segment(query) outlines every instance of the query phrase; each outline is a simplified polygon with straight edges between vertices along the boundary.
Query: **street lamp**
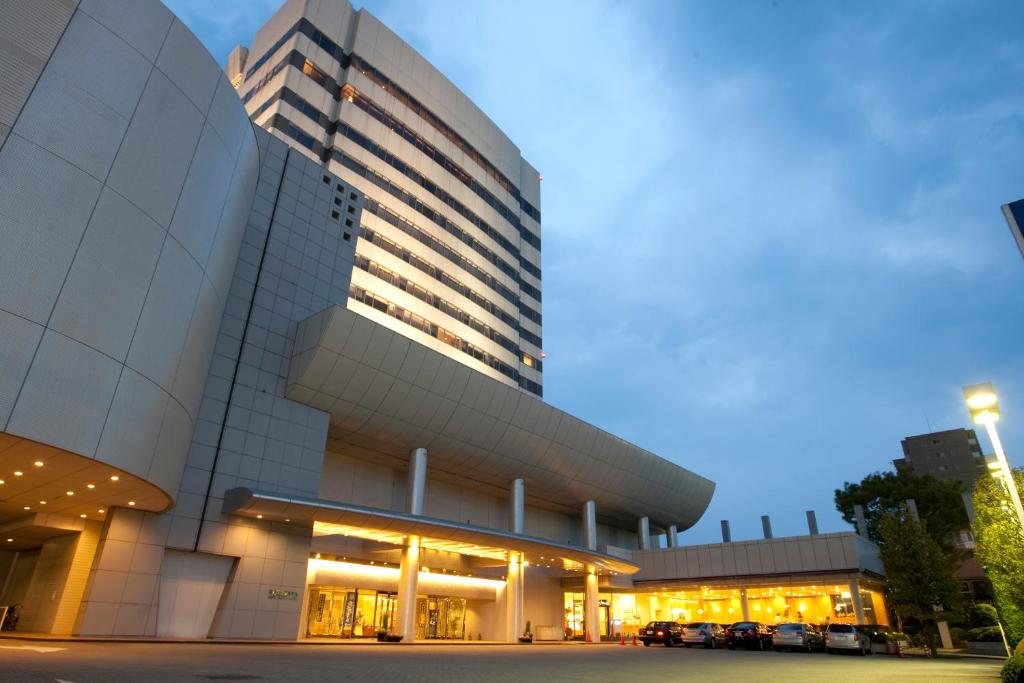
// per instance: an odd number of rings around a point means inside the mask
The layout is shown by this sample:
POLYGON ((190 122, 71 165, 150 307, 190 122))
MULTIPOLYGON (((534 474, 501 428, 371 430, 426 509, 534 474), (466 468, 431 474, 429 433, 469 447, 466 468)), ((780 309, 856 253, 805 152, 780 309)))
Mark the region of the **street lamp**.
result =
POLYGON ((1022 530, 1024 530, 1024 511, 1014 478, 1003 450, 1002 445, 994 424, 1000 419, 1000 412, 998 398, 991 383, 983 383, 969 386, 963 388, 963 394, 974 423, 984 425, 995 452, 996 458, 996 470, 1002 478, 1011 498, 1022 530))

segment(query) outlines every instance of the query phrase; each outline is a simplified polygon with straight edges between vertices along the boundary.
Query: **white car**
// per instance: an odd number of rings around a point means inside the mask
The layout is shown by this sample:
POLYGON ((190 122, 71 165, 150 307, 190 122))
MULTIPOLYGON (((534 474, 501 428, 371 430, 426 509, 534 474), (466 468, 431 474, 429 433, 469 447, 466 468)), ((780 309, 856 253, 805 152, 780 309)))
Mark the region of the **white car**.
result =
POLYGON ((841 651, 857 651, 861 656, 870 653, 870 642, 868 637, 859 630, 856 626, 848 624, 829 624, 824 637, 826 652, 830 654, 835 654, 841 651))
POLYGON ((710 622, 697 622, 687 624, 683 629, 683 642, 686 648, 695 645, 702 645, 706 648, 714 648, 726 644, 724 628, 719 624, 710 622))

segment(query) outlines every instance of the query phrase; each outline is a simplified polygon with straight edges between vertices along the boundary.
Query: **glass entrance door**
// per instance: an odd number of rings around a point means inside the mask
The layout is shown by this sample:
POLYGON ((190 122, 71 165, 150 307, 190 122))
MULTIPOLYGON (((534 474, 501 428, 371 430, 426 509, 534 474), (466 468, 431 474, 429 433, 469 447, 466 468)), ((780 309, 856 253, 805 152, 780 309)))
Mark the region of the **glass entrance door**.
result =
POLYGON ((465 620, 466 602, 464 598, 441 596, 420 596, 417 600, 417 627, 416 638, 421 639, 465 639, 465 620))
POLYGON ((391 592, 382 592, 378 591, 376 595, 376 602, 374 623, 376 631, 389 631, 395 629, 395 616, 397 608, 397 593, 391 592))

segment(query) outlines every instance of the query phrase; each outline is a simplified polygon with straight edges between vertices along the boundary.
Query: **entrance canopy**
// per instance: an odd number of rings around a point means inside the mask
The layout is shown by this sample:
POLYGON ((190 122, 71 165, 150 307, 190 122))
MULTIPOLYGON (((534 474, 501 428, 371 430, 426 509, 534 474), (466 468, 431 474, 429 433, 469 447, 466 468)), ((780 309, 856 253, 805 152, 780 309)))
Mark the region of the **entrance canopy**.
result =
POLYGON ((523 553, 527 561, 537 566, 556 567, 571 571, 583 571, 591 566, 597 574, 633 574, 640 568, 630 561, 604 553, 535 537, 446 520, 338 502, 257 491, 242 487, 225 492, 223 512, 244 517, 294 524, 312 524, 316 535, 339 534, 403 546, 411 535, 419 537, 421 547, 498 560, 505 560, 509 551, 523 553))

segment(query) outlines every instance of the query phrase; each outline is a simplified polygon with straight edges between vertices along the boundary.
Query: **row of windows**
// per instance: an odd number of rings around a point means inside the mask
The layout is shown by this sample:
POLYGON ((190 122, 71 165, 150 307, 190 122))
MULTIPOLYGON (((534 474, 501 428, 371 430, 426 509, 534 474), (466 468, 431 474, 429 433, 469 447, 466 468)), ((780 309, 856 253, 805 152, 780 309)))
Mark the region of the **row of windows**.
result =
POLYGON ((540 384, 522 377, 517 370, 467 341, 427 320, 371 292, 353 284, 350 286, 349 297, 382 312, 426 333, 435 338, 475 358, 515 381, 521 388, 542 397, 542 388, 540 384))
MULTIPOLYGON (((282 87, 252 113, 252 118, 256 118, 275 102, 280 100, 287 103, 327 130, 328 134, 334 134, 337 128, 337 124, 330 124, 328 117, 307 101, 286 87, 282 87)), ((483 245, 477 242, 479 248, 487 251, 486 255, 489 261, 498 265, 505 272, 519 281, 521 286, 534 298, 540 302, 541 294, 539 290, 524 282, 520 281, 519 273, 515 272, 512 266, 495 260, 499 258, 483 245)), ((519 254, 520 268, 540 279, 540 269, 519 254)))
POLYGON ((521 353, 516 343, 503 335, 486 324, 445 299, 434 294, 422 286, 361 255, 356 255, 355 265, 359 268, 432 306, 452 318, 466 325, 480 334, 497 343, 502 347, 521 358, 521 353))
MULTIPOLYGON (((340 122, 332 123, 316 109, 303 100, 305 114, 328 130, 329 135, 336 132, 355 142, 411 179, 475 225, 509 252, 522 260, 519 250, 515 245, 475 213, 410 165, 346 124, 340 122)), ((292 50, 270 74, 276 73, 280 65, 296 66, 306 76, 330 92, 335 99, 342 99, 342 89, 336 82, 298 51, 292 50)), ((477 193, 517 229, 524 240, 540 250, 540 240, 523 226, 518 217, 477 183, 481 192, 477 193)), ((279 94, 287 93, 289 99, 301 99, 292 91, 282 88, 279 94)), ((346 85, 345 92, 351 91, 355 99, 355 90, 346 85)), ((443 169, 455 174, 448 166, 441 164, 443 169)), ((464 174, 452 161, 449 165, 464 174)), ((430 146, 423 142, 424 149, 430 146)))
POLYGON ((415 113, 441 133, 476 163, 486 173, 517 199, 525 212, 540 224, 540 212, 522 197, 518 187, 480 153, 467 141, 431 111, 381 72, 357 55, 347 55, 342 48, 331 40, 305 18, 300 18, 265 54, 260 57, 246 73, 246 81, 298 31, 307 36, 311 41, 329 54, 344 68, 354 65, 357 69, 375 83, 390 93, 411 111, 415 113))
POLYGON ((344 98, 358 107, 399 135, 426 156, 469 188, 512 225, 517 227, 525 241, 540 249, 539 240, 535 242, 529 238, 534 235, 522 225, 518 214, 509 208, 466 171, 439 150, 350 85, 345 85, 342 90, 344 98))
MULTIPOLYGON (((424 204, 400 187, 392 183, 385 177, 338 150, 328 150, 311 136, 299 129, 281 114, 275 114, 262 125, 280 130, 312 151, 325 161, 333 157, 337 157, 342 165, 386 191, 427 217, 450 233, 457 237, 517 281, 525 293, 529 294, 537 290, 522 280, 514 268, 445 217, 424 204)), ((480 275, 482 280, 518 306, 520 315, 542 326, 542 315, 494 279, 460 256, 450 257, 455 262, 465 261, 469 266, 468 270, 480 275)), ((364 209, 380 216, 397 227, 423 241, 420 235, 422 231, 367 197, 364 209), (415 235, 407 229, 406 224, 417 231, 415 235)), ((521 337, 541 348, 541 338, 526 330, 520 330, 521 337)), ((450 249, 445 246, 444 251, 436 249, 447 256, 450 249)))
POLYGON ((400 259, 410 264, 466 297, 513 328, 518 328, 518 319, 493 302, 439 268, 389 239, 362 224, 360 228, 360 235, 364 240, 377 245, 400 259))
MULTIPOLYGON (((441 214, 423 203, 406 191, 390 182, 387 178, 370 169, 353 158, 336 149, 329 151, 330 156, 339 160, 344 167, 363 177, 402 201, 472 247, 479 253, 492 253, 480 244, 483 249, 477 247, 480 243, 441 214)), ((522 315, 541 326, 542 317, 540 313, 527 306, 521 299, 518 303, 522 315)), ((518 279, 518 274, 502 260, 496 258, 493 262, 507 274, 518 279)))
MULTIPOLYGON (((364 212, 376 215, 473 275, 482 283, 488 286, 507 300, 515 304, 520 311, 525 307, 515 293, 470 260, 449 246, 369 197, 364 200, 364 212)), ((520 326, 519 332, 521 337, 541 349, 541 338, 520 326)), ((510 324, 519 327, 518 321, 509 322, 510 315, 490 301, 491 312, 510 324)), ((364 225, 363 231, 369 231, 364 225)), ((481 295, 473 294, 482 299, 481 295)), ((475 297, 469 297, 476 301, 475 297)))
MULTIPOLYGON (((494 263, 517 279, 518 273, 459 227, 378 173, 337 150, 329 151, 309 134, 302 131, 282 115, 274 114, 264 125, 280 130, 300 143, 318 157, 329 159, 333 156, 340 159, 342 166, 369 180, 426 216, 445 229, 454 234, 483 255, 494 257, 494 263)), ((444 247, 443 254, 451 253, 457 263, 465 262, 481 274, 486 280, 495 285, 495 290, 517 305, 522 316, 538 325, 542 325, 543 317, 540 312, 531 308, 488 274, 482 272, 467 259, 444 247)), ((379 203, 367 198, 363 209, 380 216, 392 224, 412 234, 406 225, 418 232, 414 238, 426 233, 385 208, 379 203)), ((519 337, 541 349, 541 337, 520 327, 519 337)), ((532 287, 520 281, 520 287, 532 287)), ((438 246, 444 245, 435 241, 438 246)))

